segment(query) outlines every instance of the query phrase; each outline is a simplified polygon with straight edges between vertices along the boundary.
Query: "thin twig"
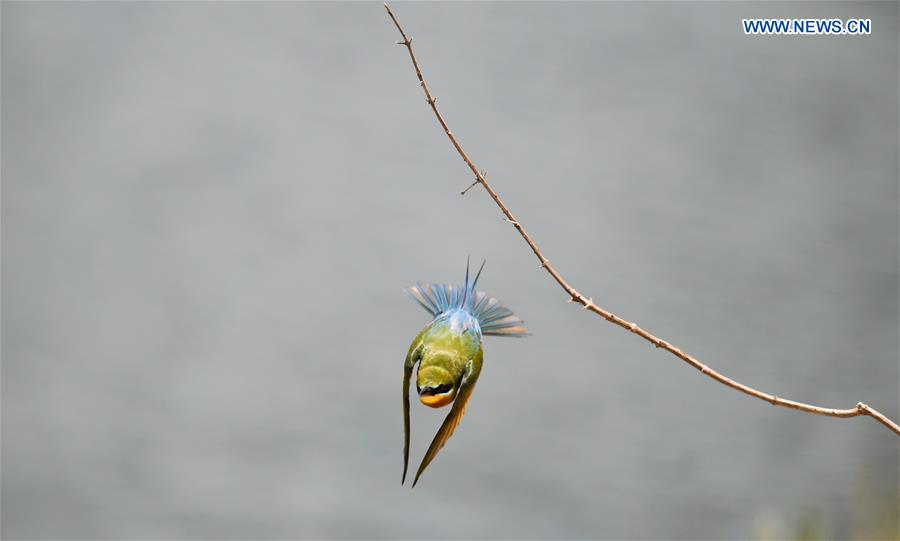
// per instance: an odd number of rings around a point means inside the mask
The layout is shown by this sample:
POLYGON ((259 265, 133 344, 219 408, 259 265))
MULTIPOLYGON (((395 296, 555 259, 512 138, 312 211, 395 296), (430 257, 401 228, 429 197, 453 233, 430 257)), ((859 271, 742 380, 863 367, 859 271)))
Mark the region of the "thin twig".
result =
POLYGON ((460 195, 465 195, 470 189, 478 184, 479 184, 479 180, 477 179, 473 182, 466 188, 460 192, 460 195))
POLYGON ((549 262, 518 220, 513 215, 463 149, 453 134, 436 106, 436 100, 431 93, 425 81, 412 47, 412 38, 406 34, 388 5, 384 3, 386 11, 403 38, 398 44, 404 45, 407 49, 426 100, 444 131, 459 154, 477 178, 475 184, 481 184, 505 216, 506 221, 512 224, 529 246, 540 262, 540 264, 569 296, 569 302, 577 302, 586 309, 602 317, 608 321, 637 335, 655 346, 666 350, 698 370, 705 375, 727 386, 773 405, 825 416, 844 418, 863 416, 870 416, 900 436, 900 426, 873 408, 861 402, 852 408, 844 409, 827 408, 786 399, 760 391, 732 379, 716 371, 668 342, 657 337, 633 323, 623 319, 595 304, 592 299, 584 296, 571 286, 549 262))

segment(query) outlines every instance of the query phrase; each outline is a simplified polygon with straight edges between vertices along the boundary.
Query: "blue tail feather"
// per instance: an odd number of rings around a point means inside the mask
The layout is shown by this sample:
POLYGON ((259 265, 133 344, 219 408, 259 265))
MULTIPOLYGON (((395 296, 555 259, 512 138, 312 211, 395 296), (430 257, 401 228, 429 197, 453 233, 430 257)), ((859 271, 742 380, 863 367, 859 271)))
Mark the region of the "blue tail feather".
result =
POLYGON ((403 290, 435 318, 446 311, 462 309, 468 311, 478 320, 482 333, 486 335, 512 336, 519 337, 529 335, 523 325, 523 321, 497 299, 475 289, 484 265, 484 262, 473 280, 469 283, 467 263, 466 282, 459 287, 446 284, 419 283, 403 290))

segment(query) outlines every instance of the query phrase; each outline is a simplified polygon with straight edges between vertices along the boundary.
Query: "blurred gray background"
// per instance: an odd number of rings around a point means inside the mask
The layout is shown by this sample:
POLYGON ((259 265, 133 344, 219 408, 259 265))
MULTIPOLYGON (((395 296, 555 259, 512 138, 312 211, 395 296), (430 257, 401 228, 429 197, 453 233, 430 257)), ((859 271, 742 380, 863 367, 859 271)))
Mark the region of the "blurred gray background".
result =
MULTIPOLYGON (((2 2, 2 536, 9 538, 742 538, 795 536, 796 524, 811 515, 829 537, 879 537, 872 524, 897 521, 899 438, 871 419, 836 420, 772 407, 714 383, 680 361, 569 303, 482 190, 458 194, 472 179, 427 109, 406 54, 380 3, 24 3, 2 2), (487 338, 485 370, 461 427, 413 491, 400 485, 402 436, 400 388, 405 350, 429 317, 400 291, 414 281, 460 281, 467 255, 488 261, 480 284, 523 316, 534 335, 524 340, 487 338)), ((898 419, 898 3, 690 3, 396 4, 441 108, 461 142, 561 273, 599 304, 672 342, 738 380, 784 397, 835 407, 867 403, 898 419), (739 26, 742 17, 871 17, 869 37, 748 37, 739 26)), ((416 467, 446 410, 414 409, 411 459, 416 467)))

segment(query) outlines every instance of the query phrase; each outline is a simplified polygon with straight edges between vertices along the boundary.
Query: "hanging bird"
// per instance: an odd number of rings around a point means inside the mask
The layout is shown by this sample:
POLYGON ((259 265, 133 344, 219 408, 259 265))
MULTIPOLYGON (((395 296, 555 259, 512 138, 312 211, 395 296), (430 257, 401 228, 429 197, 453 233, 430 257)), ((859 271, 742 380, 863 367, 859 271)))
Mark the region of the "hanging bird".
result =
POLYGON ((412 342, 405 361, 403 387, 404 433, 404 455, 403 484, 407 472, 410 434, 409 399, 409 386, 413 369, 418 362, 416 385, 420 401, 427 406, 439 408, 452 403, 452 407, 429 447, 415 476, 413 487, 423 472, 453 433, 460 421, 481 371, 483 356, 482 335, 523 337, 528 335, 522 320, 497 300, 475 289, 485 262, 483 262, 473 281, 469 281, 469 266, 467 261, 465 283, 457 287, 444 284, 419 283, 404 290, 432 315, 433 319, 412 342))

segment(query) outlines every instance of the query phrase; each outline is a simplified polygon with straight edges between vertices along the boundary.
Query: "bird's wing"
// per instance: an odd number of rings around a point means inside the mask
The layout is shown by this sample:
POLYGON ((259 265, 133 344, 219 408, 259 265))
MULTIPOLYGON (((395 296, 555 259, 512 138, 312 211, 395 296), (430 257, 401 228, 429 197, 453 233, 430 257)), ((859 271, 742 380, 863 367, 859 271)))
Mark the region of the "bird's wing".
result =
POLYGON ((466 406, 471 396, 481 370, 483 351, 480 347, 474 359, 469 361, 452 407, 429 447, 416 474, 413 484, 413 488, 421 475, 454 432, 465 412, 466 406))
POLYGON ((405 482, 408 464, 410 433, 410 413, 409 390, 412 371, 416 361, 413 350, 411 350, 406 359, 404 368, 403 389, 403 404, 404 426, 404 464, 401 485, 405 482))

